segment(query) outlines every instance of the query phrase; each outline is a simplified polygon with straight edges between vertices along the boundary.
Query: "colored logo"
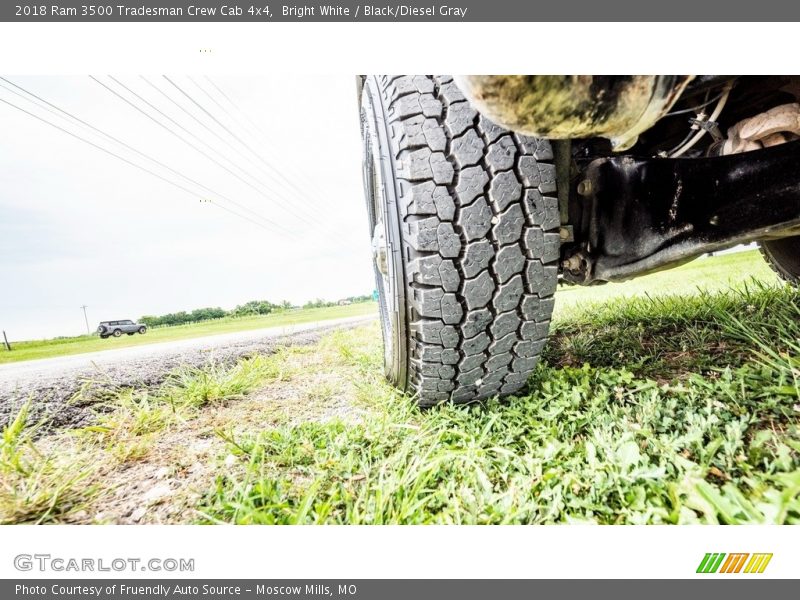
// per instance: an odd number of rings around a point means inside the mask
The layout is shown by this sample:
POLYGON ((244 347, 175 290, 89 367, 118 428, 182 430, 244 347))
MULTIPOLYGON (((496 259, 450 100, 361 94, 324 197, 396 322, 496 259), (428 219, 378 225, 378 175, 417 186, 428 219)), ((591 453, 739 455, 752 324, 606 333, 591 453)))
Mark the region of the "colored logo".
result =
POLYGON ((746 553, 706 553, 696 570, 697 573, 724 573, 728 574, 739 573, 763 573, 770 561, 773 555, 772 553, 756 553, 752 554, 746 553))

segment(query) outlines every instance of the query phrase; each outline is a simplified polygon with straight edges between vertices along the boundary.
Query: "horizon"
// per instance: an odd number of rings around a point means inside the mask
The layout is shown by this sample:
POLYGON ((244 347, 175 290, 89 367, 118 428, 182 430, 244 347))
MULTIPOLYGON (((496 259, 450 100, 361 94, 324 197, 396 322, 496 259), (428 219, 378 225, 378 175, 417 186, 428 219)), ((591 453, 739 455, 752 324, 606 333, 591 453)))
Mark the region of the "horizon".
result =
POLYGON ((0 299, 0 327, 15 341, 79 335, 86 330, 82 306, 86 304, 90 322, 210 307, 234 307, 255 298, 301 305, 312 298, 341 299, 374 289, 360 168, 360 144, 354 86, 350 78, 339 76, 226 77, 129 75, 122 77, 55 76, 11 77, 0 81, 0 119, 0 249, 0 280, 7 291, 0 299), (65 116, 54 105, 129 146, 125 147, 65 116), (118 155, 114 157, 73 136, 79 136, 118 155), (151 170, 153 175, 122 161, 119 157, 151 170), (53 105, 44 104, 21 90, 28 90, 53 105), (39 119, 52 122, 74 134, 62 132, 39 119), (140 108, 138 112, 109 88, 140 108), (140 156, 130 146, 167 167, 140 156), (180 183, 184 190, 157 177, 180 183), (8 102, 36 115, 25 114, 8 102))

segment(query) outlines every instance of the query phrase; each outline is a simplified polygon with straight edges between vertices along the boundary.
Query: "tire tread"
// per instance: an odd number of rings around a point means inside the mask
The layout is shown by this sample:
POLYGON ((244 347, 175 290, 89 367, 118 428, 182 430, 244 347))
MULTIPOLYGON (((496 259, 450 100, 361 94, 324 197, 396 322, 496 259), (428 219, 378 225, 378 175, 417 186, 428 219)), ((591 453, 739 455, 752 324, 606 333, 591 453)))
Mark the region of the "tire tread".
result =
POLYGON ((557 279, 559 226, 552 150, 548 141, 512 134, 484 118, 468 103, 450 76, 383 76, 378 82, 388 117, 391 151, 395 159, 403 248, 409 292, 409 327, 410 333, 408 387, 416 393, 420 405, 431 405, 446 401, 467 402, 520 391, 536 365, 546 339, 557 279))

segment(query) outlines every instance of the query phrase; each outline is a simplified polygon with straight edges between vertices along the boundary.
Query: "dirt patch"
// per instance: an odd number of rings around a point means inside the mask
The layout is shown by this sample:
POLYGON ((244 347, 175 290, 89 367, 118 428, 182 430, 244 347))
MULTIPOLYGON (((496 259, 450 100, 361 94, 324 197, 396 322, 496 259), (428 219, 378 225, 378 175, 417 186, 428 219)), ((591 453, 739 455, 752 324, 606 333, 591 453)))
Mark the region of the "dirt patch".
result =
POLYGON ((89 369, 71 370, 49 375, 38 375, 20 380, 0 380, 0 428, 6 425, 23 404, 30 401, 29 423, 42 423, 39 435, 61 428, 75 428, 84 427, 94 422, 99 404, 123 388, 154 389, 164 382, 169 374, 178 368, 187 366, 201 368, 209 364, 228 365, 244 358, 258 354, 270 354, 283 347, 306 346, 317 343, 323 335, 334 330, 356 327, 372 320, 368 317, 364 321, 343 325, 324 326, 313 330, 280 337, 241 341, 215 347, 212 353, 203 349, 182 349, 169 354, 160 353, 146 359, 121 359, 117 364, 89 369))
MULTIPOLYGON (((184 524, 198 521, 201 516, 195 508, 205 494, 214 489, 216 477, 244 468, 225 439, 256 434, 280 424, 290 424, 317 420, 323 422, 335 418, 357 421, 366 409, 356 402, 357 368, 342 361, 335 346, 318 345, 296 347, 284 353, 282 374, 253 393, 203 407, 193 416, 140 440, 142 446, 133 458, 119 458, 119 447, 94 448, 92 459, 97 468, 84 484, 88 488, 94 486, 99 490, 81 510, 66 516, 62 522, 81 524, 101 523, 120 524, 184 524)), ((67 444, 74 433, 64 431, 37 440, 37 445, 43 452, 56 452, 67 444)))

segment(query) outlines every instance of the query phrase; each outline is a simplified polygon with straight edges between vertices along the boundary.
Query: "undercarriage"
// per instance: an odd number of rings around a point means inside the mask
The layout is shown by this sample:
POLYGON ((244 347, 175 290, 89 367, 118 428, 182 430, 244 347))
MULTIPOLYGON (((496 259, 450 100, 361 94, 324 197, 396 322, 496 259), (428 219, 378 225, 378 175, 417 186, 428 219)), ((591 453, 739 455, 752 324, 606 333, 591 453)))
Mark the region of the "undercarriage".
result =
POLYGON ((768 263, 785 281, 800 281, 800 78, 773 76, 386 76, 360 78, 365 187, 383 329, 386 376, 400 388, 414 394, 421 405, 467 402, 512 394, 523 388, 538 362, 547 339, 558 283, 589 285, 625 280, 684 263, 700 255, 756 241, 768 263))
POLYGON ((583 285, 622 280, 678 265, 702 254, 753 241, 769 243, 800 234, 800 105, 798 99, 800 80, 794 77, 657 76, 607 77, 527 77, 481 76, 460 79, 476 104, 498 122, 514 130, 551 139, 563 138, 553 144, 558 158, 561 250, 560 275, 567 282, 583 285))

